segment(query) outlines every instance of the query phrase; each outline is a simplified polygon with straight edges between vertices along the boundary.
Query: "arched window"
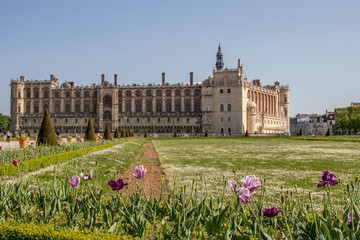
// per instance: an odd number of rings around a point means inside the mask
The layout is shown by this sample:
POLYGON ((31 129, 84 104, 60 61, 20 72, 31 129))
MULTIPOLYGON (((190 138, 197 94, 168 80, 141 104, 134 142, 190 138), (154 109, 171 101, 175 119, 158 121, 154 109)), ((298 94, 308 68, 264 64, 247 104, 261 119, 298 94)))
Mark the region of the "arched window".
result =
POLYGON ((30 95, 30 91, 27 91, 26 94, 26 98, 30 99, 31 93, 30 95))
POLYGON ((26 108, 26 113, 30 113, 30 105, 27 105, 26 108))
POLYGON ((70 104, 66 104, 65 111, 66 113, 70 113, 70 104))
POLYGON ((162 96, 162 92, 159 90, 156 92, 157 96, 157 97, 161 97, 162 96))
POLYGON ((44 99, 48 99, 49 96, 47 91, 45 91, 44 94, 44 99))
POLYGON ((220 106, 220 111, 223 112, 224 110, 224 105, 222 103, 220 106))
POLYGON ((104 106, 107 107, 111 107, 112 105, 112 100, 110 96, 105 96, 104 99, 104 106))
POLYGON ((104 120, 111 120, 112 119, 111 112, 110 111, 106 111, 105 113, 104 111, 104 120))
POLYGON ((152 96, 152 92, 151 91, 147 91, 146 94, 147 97, 151 97, 152 96))
POLYGON ((176 90, 175 92, 175 96, 180 96, 181 95, 181 91, 180 90, 176 90))
POLYGON ((66 93, 66 98, 70 98, 71 96, 69 92, 66 93))
POLYGON ((40 106, 36 105, 34 107, 34 113, 39 113, 39 107, 40 106))
POLYGON ((80 92, 76 92, 75 95, 76 98, 80 98, 80 92))
POLYGON ((18 92, 18 98, 22 97, 21 96, 20 92, 18 92))
POLYGON ((190 90, 185 90, 185 96, 190 96, 190 90))
POLYGON ((231 104, 228 104, 228 111, 231 111, 231 104))
POLYGON ((76 113, 80 113, 80 106, 81 105, 77 104, 75 106, 75 111, 76 113))
POLYGON ((60 96, 60 95, 57 91, 55 94, 55 98, 59 98, 60 96))
POLYGON ((131 105, 132 104, 128 103, 126 105, 126 112, 129 113, 131 112, 131 105))
POLYGON ((90 112, 90 108, 89 104, 85 104, 84 109, 85 113, 89 113, 90 112))
POLYGON ((59 105, 55 105, 55 112, 56 114, 60 112, 60 110, 59 105))

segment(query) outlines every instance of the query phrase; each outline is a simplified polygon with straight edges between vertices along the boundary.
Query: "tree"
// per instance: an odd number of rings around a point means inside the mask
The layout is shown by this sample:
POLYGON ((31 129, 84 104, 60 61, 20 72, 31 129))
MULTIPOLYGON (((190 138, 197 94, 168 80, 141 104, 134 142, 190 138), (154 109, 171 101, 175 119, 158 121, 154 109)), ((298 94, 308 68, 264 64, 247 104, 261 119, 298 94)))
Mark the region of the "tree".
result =
POLYGON ((37 143, 37 145, 44 145, 57 146, 58 143, 55 131, 51 122, 50 116, 47 109, 45 109, 45 111, 44 115, 40 129, 38 136, 37 143))
POLYGON ((17 137, 16 132, 17 131, 13 130, 13 135, 12 133, 14 139, 15 138, 17 137))
POLYGON ((31 138, 31 133, 29 129, 27 132, 28 133, 28 137, 31 138))
POLYGON ((246 130, 245 135, 245 137, 249 137, 249 133, 248 130, 246 130))
POLYGON ((178 137, 178 135, 176 131, 175 130, 174 137, 178 137))
POLYGON ((92 122, 92 120, 91 115, 88 120, 87 130, 86 128, 86 130, 84 139, 87 141, 95 141, 97 140, 94 130, 92 122))
POLYGON ((326 134, 326 136, 331 136, 331 132, 329 128, 328 127, 326 134))
POLYGON ((10 116, 5 115, 1 114, 0 115, 0 132, 3 132, 1 133, 5 132, 5 131, 10 129, 10 120, 11 120, 10 116))
POLYGON ((126 130, 126 138, 130 137, 130 131, 128 130, 126 130))
POLYGON ((120 134, 117 126, 114 133, 114 138, 120 138, 120 134))
POLYGON ((149 137, 147 136, 147 132, 145 132, 144 137, 145 138, 149 137))
POLYGON ((122 128, 121 138, 122 136, 122 138, 126 138, 126 133, 124 128, 122 128))
POLYGON ((205 137, 209 137, 209 135, 208 130, 206 130, 204 138, 205 137))
POLYGON ((299 132, 299 136, 303 136, 304 134, 303 133, 303 129, 301 128, 299 132))
POLYGON ((107 140, 111 140, 112 138, 110 129, 108 124, 106 124, 104 135, 104 139, 107 140))

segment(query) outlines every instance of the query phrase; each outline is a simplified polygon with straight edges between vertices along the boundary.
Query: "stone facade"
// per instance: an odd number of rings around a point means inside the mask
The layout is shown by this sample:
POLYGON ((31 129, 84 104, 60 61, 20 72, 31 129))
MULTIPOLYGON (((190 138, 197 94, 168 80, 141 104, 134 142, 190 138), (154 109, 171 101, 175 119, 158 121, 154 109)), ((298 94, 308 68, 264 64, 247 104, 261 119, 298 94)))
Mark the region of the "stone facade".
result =
POLYGON ((33 133, 37 133, 40 127, 44 109, 48 108, 55 128, 62 133, 84 133, 87 125, 88 117, 92 115, 95 130, 102 133, 107 122, 113 132, 116 127, 131 129, 136 133, 172 133, 176 131, 180 133, 202 133, 208 130, 209 133, 224 134, 244 134, 247 129, 250 134, 284 134, 290 132, 289 106, 289 86, 280 86, 278 82, 271 86, 262 86, 259 80, 248 81, 243 72, 243 66, 239 59, 237 68, 233 69, 223 68, 222 55, 219 45, 216 68, 213 72, 213 76, 199 83, 193 84, 193 73, 190 73, 190 81, 186 84, 170 84, 165 82, 165 73, 162 74, 162 85, 141 85, 135 84, 131 85, 119 84, 115 73, 113 84, 105 80, 105 75, 102 75, 100 84, 89 86, 75 86, 74 82, 65 82, 60 85, 59 81, 54 75, 50 75, 50 80, 25 80, 24 75, 16 80, 11 80, 11 129, 26 131, 29 130, 33 133))
POLYGON ((335 121, 335 113, 326 111, 326 113, 322 115, 316 114, 297 114, 295 118, 291 118, 290 123, 291 135, 295 136, 299 134, 301 128, 303 131, 304 135, 325 135, 328 128, 330 130, 332 134, 336 134, 337 133, 335 121))

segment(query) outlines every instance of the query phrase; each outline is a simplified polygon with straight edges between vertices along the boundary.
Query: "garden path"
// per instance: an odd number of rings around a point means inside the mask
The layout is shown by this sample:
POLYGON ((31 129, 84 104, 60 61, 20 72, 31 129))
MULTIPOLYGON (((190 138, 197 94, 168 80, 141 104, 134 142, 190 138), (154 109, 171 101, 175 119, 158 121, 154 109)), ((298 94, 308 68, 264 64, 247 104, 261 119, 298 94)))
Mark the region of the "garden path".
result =
MULTIPOLYGON (((145 151, 143 155, 138 157, 123 174, 120 175, 120 178, 126 179, 130 186, 134 186, 135 179, 139 184, 144 186, 145 191, 148 196, 152 193, 155 198, 159 199, 162 192, 160 189, 166 187, 167 183, 165 175, 158 159, 158 156, 151 141, 150 141, 144 145, 145 151), (135 167, 139 165, 143 165, 147 170, 145 177, 143 179, 137 180, 132 176, 135 172, 135 167), (161 183, 163 178, 163 184, 161 183)), ((128 194, 132 194, 133 188, 129 187, 128 194)))

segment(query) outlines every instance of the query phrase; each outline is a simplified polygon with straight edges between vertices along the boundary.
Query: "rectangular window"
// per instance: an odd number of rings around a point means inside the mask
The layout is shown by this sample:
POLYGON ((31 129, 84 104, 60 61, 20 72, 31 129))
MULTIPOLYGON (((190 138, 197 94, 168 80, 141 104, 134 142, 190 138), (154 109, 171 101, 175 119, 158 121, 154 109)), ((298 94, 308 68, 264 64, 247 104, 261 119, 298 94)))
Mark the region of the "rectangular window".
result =
POLYGON ((227 93, 231 93, 231 89, 227 89, 227 93))
POLYGON ((220 117, 220 122, 224 122, 224 117, 220 117))
POLYGON ((223 94, 224 90, 222 89, 220 89, 220 94, 223 94))
POLYGON ((228 117, 228 122, 231 122, 231 117, 228 117))

